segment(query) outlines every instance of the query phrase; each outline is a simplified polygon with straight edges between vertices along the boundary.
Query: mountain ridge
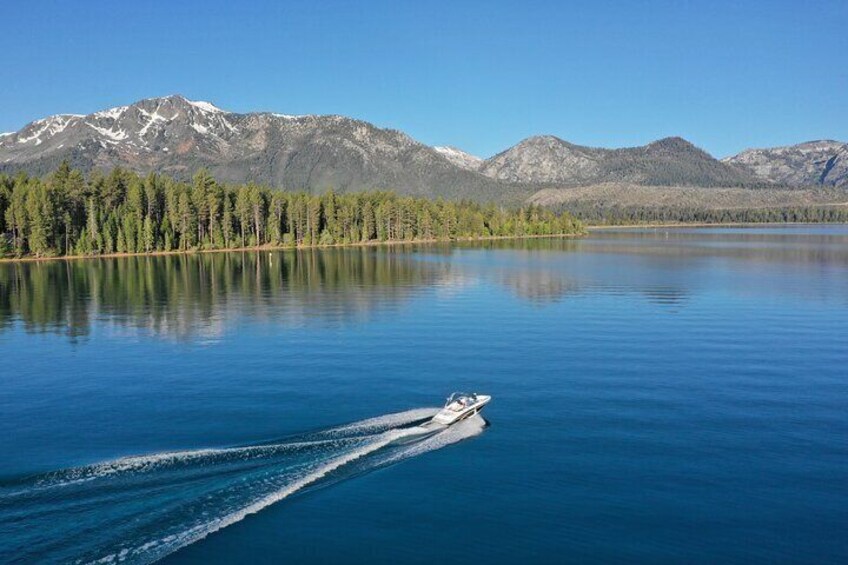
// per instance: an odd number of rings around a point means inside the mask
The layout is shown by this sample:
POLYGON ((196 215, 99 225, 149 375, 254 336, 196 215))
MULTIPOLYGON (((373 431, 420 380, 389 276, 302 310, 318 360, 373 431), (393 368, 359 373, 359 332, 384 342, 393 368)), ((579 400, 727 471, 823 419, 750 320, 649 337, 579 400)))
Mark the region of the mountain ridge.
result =
POLYGON ((58 115, 31 122, 19 131, 0 138, 0 171, 25 170, 34 174, 44 174, 64 160, 83 170, 121 166, 138 172, 157 171, 180 177, 190 176, 196 169, 205 168, 221 180, 232 182, 256 182, 286 189, 319 191, 333 188, 342 192, 367 189, 394 189, 399 192, 418 196, 507 200, 514 188, 507 183, 495 183, 477 172, 460 169, 441 153, 415 140, 400 130, 377 127, 367 122, 337 115, 310 115, 296 116, 266 112, 241 114, 225 111, 207 102, 193 102, 177 94, 166 97, 145 99, 135 103, 85 115, 58 115))
POLYGON ((641 146, 611 149, 576 145, 551 135, 531 136, 487 160, 480 171, 494 178, 516 182, 565 186, 581 186, 615 182, 662 186, 684 184, 705 187, 754 185, 759 181, 754 175, 731 164, 722 163, 690 142, 680 137, 667 137, 641 146))
POLYGON ((831 186, 848 186, 848 143, 832 140, 815 140, 792 145, 767 148, 757 148, 747 149, 722 161, 747 169, 756 176, 778 183, 794 186, 816 185, 831 186))
POLYGON ((643 186, 739 187, 743 188, 821 186, 848 187, 848 144, 828 140, 783 147, 747 150, 719 161, 682 137, 666 137, 641 146, 610 149, 577 145, 552 135, 531 136, 485 160, 454 147, 427 145, 398 130, 339 115, 291 115, 272 112, 231 113, 205 101, 192 101, 180 94, 146 99, 89 114, 58 114, 30 122, 18 131, 0 135, 0 172, 46 174, 64 160, 82 171, 123 167, 142 173, 154 171, 185 179, 202 167, 223 181, 259 183, 283 189, 319 192, 332 188, 340 192, 369 189, 394 190, 401 194, 510 203, 523 202, 540 190, 620 183, 643 186))

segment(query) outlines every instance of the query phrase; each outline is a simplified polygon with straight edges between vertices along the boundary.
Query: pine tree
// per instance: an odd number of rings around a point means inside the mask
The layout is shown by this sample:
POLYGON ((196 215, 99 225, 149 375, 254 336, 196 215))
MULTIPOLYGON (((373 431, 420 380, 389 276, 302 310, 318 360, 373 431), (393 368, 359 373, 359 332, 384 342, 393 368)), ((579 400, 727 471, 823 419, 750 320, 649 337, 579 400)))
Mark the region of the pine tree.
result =
POLYGON ((233 209, 231 196, 228 191, 224 191, 223 197, 222 228, 222 234, 225 248, 229 248, 232 247, 233 233, 233 209))
POLYGON ((156 246, 156 241, 152 218, 148 216, 144 218, 143 227, 143 236, 144 251, 149 253, 149 252, 153 251, 156 246))
POLYGON ((26 206, 28 222, 30 231, 29 236, 29 250, 37 257, 53 254, 54 250, 52 245, 56 226, 56 221, 54 203, 51 195, 46 185, 40 181, 34 181, 27 195, 26 206))

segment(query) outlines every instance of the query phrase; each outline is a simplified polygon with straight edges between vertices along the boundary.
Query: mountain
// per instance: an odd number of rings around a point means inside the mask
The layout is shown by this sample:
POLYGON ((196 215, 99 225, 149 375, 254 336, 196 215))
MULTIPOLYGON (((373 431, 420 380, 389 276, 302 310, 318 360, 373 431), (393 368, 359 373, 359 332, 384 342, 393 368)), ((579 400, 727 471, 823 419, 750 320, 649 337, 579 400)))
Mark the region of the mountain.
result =
POLYGON ((818 185, 848 187, 848 144, 831 140, 820 140, 790 146, 761 149, 749 149, 722 161, 746 169, 762 180, 782 185, 795 186, 813 186, 818 185))
MULTIPOLYGON (((340 192, 370 189, 386 189, 409 195, 506 203, 568 201, 587 191, 567 192, 586 187, 597 201, 613 206, 630 187, 675 187, 671 191, 632 190, 646 206, 657 204, 649 199, 661 194, 664 205, 683 193, 681 188, 775 188, 801 186, 848 187, 848 146, 839 142, 823 141, 782 148, 749 150, 721 162, 680 137, 665 138, 640 147, 610 149, 579 146, 553 136, 530 137, 485 161, 454 147, 430 147, 397 130, 380 128, 367 122, 336 115, 288 115, 265 112, 243 113, 227 112, 211 104, 176 95, 149 99, 87 115, 61 114, 38 120, 11 134, 0 134, 0 172, 41 175, 55 169, 63 160, 84 171, 121 166, 142 173, 154 171, 185 179, 202 167, 224 182, 253 182, 287 189, 320 192, 332 188, 340 192), (535 197, 540 190, 555 191, 535 197)), ((720 203, 746 199, 731 191, 720 198, 720 203)))
POLYGON ((513 182, 565 186, 583 186, 614 182, 659 186, 683 185, 706 187, 755 185, 763 183, 750 172, 732 164, 722 163, 682 138, 676 137, 662 139, 641 147, 614 149, 591 148, 572 144, 553 136, 538 136, 528 138, 509 149, 485 161, 478 170, 484 174, 496 179, 513 182))
POLYGON ((409 195, 503 201, 526 196, 519 187, 491 179, 475 171, 457 166, 453 157, 416 141, 400 131, 380 128, 366 122, 339 116, 297 116, 269 113, 238 114, 224 111, 207 102, 197 102, 175 95, 162 98, 154 98, 88 115, 58 115, 33 122, 18 132, 0 137, 0 171, 25 170, 32 174, 43 174, 53 169, 63 160, 82 170, 120 166, 141 172, 158 171, 178 177, 187 177, 203 166, 221 180, 235 182, 253 181, 279 187, 320 191, 332 188, 342 192, 369 189, 391 189, 409 195))

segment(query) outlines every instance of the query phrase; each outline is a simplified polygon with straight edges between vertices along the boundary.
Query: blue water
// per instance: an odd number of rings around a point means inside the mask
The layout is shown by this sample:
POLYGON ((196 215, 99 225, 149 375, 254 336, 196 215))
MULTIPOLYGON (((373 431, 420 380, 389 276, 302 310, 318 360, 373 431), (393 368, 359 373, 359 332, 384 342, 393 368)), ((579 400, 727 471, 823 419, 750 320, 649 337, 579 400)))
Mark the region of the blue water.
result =
POLYGON ((584 239, 121 259, 0 265, 0 562, 147 562, 388 563, 474 560, 487 563, 638 562, 847 562, 848 554, 848 225, 603 231, 584 239), (448 393, 465 388, 494 395, 483 416, 446 430, 422 433, 416 425, 431 415, 448 393))

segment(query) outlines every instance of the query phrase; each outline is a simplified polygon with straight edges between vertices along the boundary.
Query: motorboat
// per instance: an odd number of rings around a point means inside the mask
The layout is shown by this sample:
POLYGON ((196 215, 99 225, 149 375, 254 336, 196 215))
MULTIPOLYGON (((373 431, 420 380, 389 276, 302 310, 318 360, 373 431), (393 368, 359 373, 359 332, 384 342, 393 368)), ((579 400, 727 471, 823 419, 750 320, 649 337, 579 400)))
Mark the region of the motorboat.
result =
POLYGON ((428 424, 436 424, 448 426, 477 414, 491 400, 491 396, 473 393, 456 392, 449 396, 444 406, 432 419, 428 424))

